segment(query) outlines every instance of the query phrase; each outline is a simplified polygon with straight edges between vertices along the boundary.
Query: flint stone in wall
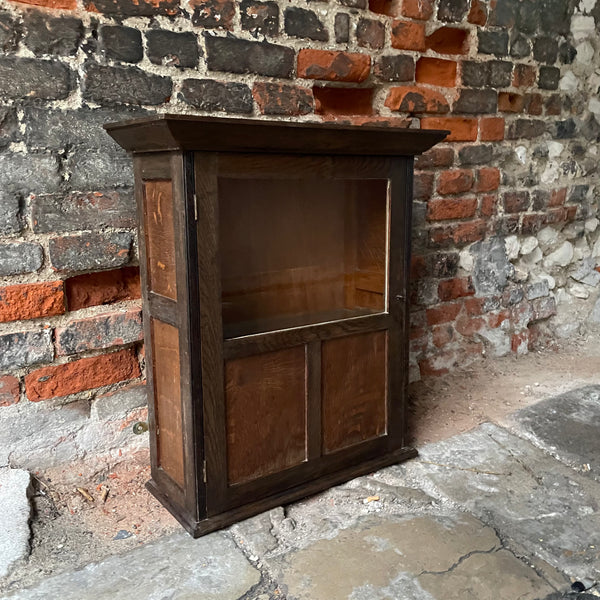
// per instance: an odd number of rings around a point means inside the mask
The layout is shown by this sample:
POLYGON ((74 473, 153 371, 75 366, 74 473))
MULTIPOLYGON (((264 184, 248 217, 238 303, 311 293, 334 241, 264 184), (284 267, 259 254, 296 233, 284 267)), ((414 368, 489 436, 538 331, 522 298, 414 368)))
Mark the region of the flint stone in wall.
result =
POLYGON ((529 253, 522 256, 522 261, 527 265, 532 266, 540 262, 543 258, 543 254, 540 248, 536 247, 533 251, 529 253))
POLYGON ((568 292, 573 296, 580 299, 588 299, 590 295, 590 290, 583 285, 578 283, 571 283, 568 287, 568 292))
POLYGON ((570 274, 570 277, 574 280, 580 283, 593 287, 597 286, 600 281, 600 273, 595 270, 595 259, 591 257, 587 257, 582 260, 575 271, 570 274))
POLYGON ((520 249, 520 243, 516 235, 512 235, 506 237, 504 241, 506 253, 509 260, 513 260, 518 258, 520 249))
POLYGON ((499 237, 494 237, 487 240, 475 243, 471 248, 471 252, 474 257, 474 261, 473 282, 478 295, 492 295, 501 293, 507 285, 508 278, 512 276, 514 271, 514 267, 510 262, 506 254, 505 245, 503 239, 499 237))
POLYGON ((533 236, 526 237, 521 243, 520 254, 524 255, 529 254, 537 248, 539 244, 537 238, 533 236))
POLYGON ((549 290, 548 281, 544 280, 539 281, 535 282, 528 285, 526 287, 525 293, 528 300, 533 300, 539 298, 548 296, 549 290))
POLYGON ((48 362, 53 360, 54 356, 50 330, 35 332, 22 332, 0 336, 0 369, 12 370, 44 362, 48 362))
POLYGON ((544 252, 546 252, 553 248, 558 243, 559 239, 558 232, 554 228, 550 227, 545 227, 538 232, 537 237, 540 246, 544 252))
POLYGON ((483 338, 492 349, 492 355, 496 357, 504 356, 510 353, 511 347, 511 343, 510 336, 500 328, 496 328, 494 329, 478 331, 478 335, 483 338))
POLYGON ((588 319, 590 322, 600 324, 600 297, 595 303, 593 308, 589 315, 588 319))
POLYGON ((544 260, 544 264, 545 268, 551 268, 557 266, 564 267, 570 264, 573 258, 574 251, 572 245, 569 241, 565 241, 558 249, 548 255, 544 260))

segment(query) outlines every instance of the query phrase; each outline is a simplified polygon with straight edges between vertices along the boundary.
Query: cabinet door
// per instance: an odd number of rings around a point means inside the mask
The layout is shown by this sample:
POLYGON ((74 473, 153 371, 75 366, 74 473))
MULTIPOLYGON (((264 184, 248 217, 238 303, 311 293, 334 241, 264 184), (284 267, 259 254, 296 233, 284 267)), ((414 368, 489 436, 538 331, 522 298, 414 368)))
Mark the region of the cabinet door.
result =
POLYGON ((196 190, 199 208, 200 317, 201 321, 208 516, 294 488, 299 495, 306 482, 343 480, 359 472, 368 461, 387 456, 403 447, 406 375, 406 308, 411 161, 407 159, 242 155, 196 156, 196 190))

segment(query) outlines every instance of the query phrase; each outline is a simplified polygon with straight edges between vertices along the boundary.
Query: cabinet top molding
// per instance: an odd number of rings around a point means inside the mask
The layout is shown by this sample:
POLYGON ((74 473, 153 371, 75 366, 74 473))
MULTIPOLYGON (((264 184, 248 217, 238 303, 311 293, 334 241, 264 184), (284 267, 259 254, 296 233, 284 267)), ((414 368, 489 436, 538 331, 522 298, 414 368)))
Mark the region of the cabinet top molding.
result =
POLYGON ((354 126, 330 123, 269 121, 166 114, 104 125, 107 132, 122 148, 135 153, 141 153, 178 150, 195 151, 265 153, 281 153, 377 156, 409 156, 421 154, 446 137, 449 131, 412 129, 378 126, 354 126))

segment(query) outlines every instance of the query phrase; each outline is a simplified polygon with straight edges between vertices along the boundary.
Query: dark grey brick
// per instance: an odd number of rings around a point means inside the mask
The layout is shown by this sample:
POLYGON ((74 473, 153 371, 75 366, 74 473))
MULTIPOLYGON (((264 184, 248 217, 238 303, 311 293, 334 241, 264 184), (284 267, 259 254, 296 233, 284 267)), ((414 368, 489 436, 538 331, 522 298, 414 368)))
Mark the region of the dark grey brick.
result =
POLYGON ((324 25, 319 18, 313 11, 297 7, 290 7, 285 10, 284 17, 284 29, 286 34, 295 37, 320 41, 328 41, 329 37, 328 33, 324 25))
POLYGON ((426 257, 427 271, 434 278, 449 278, 457 276, 460 259, 459 254, 455 252, 441 253, 431 254, 426 257))
POLYGON ((549 34, 555 33, 567 36, 570 30, 571 17, 573 13, 573 7, 575 3, 568 0, 539 0, 540 8, 540 23, 539 30, 544 33, 549 34))
POLYGON ((484 54, 491 54, 500 56, 504 56, 508 54, 508 33, 497 31, 490 31, 478 30, 478 52, 484 54))
POLYGON ((462 64, 462 80, 464 85, 474 87, 486 87, 489 83, 489 67, 490 63, 486 62, 480 63, 473 61, 464 61, 462 64))
POLYGON ((373 19, 360 18, 357 24, 356 31, 356 38, 359 46, 375 49, 383 48, 385 41, 385 26, 381 21, 373 19))
POLYGON ((510 47, 510 53, 511 57, 516 58, 525 58, 531 54, 531 44, 528 38, 520 34, 518 34, 511 38, 510 47))
POLYGON ((554 137, 558 139, 567 139, 575 137, 577 134, 577 125, 573 117, 562 121, 558 121, 553 124, 555 130, 554 137))
POLYGON ((31 217, 33 230, 38 233, 77 231, 88 229, 101 229, 106 227, 133 228, 136 224, 136 213, 135 202, 132 191, 120 190, 103 193, 95 192, 84 193, 72 192, 66 195, 58 194, 46 194, 36 195, 31 202, 31 217))
POLYGON ((346 13, 337 13, 335 17, 334 27, 335 39, 336 43, 346 43, 349 41, 350 23, 350 16, 346 13))
POLYGON ((231 30, 233 27, 233 21, 235 14, 235 3, 231 0, 204 0, 196 3, 192 17, 192 24, 198 27, 216 29, 224 29, 231 30))
POLYGON ((560 77, 560 69, 555 67, 541 66, 539 72, 538 84, 541 89, 551 90, 555 90, 558 88, 560 77))
POLYGON ((19 57, 6 57, 0 57, 0 96, 13 99, 23 98, 32 99, 46 99, 50 100, 66 98, 73 87, 73 74, 67 66, 55 60, 43 60, 19 57))
POLYGON ((135 104, 158 105, 167 102, 170 98, 172 91, 172 82, 170 78, 147 73, 135 67, 111 67, 94 64, 88 64, 84 83, 83 98, 102 104, 135 104))
POLYGON ((389 56, 383 55, 378 60, 374 67, 374 71, 378 78, 385 81, 413 81, 415 76, 415 64, 412 56, 404 55, 393 55, 389 56))
POLYGON ((553 64, 556 62, 558 55, 558 42, 556 39, 548 37, 538 37, 533 40, 533 56, 537 61, 549 64, 553 64))
POLYGON ((493 157, 493 147, 490 145, 469 145, 463 147, 459 152, 459 163, 464 166, 471 165, 486 165, 490 163, 493 157))
POLYGON ((577 54, 577 50, 568 42, 563 42, 559 48, 559 58, 561 63, 566 64, 572 64, 577 54))
POLYGON ((517 29, 524 34, 534 34, 538 29, 540 21, 540 14, 541 2, 538 0, 534 0, 535 1, 519 2, 517 9, 517 29))
POLYGON ((251 90, 246 84, 234 82, 221 82, 210 80, 187 79, 183 82, 180 96, 182 100, 200 110, 248 114, 253 111, 253 102, 251 90))
POLYGON ((81 20, 73 17, 53 17, 44 12, 36 11, 25 12, 24 19, 24 43, 35 55, 45 55, 43 54, 66 56, 75 54, 83 38, 84 28, 81 20))
POLYGON ((0 190, 5 193, 21 192, 25 195, 32 193, 52 192, 57 190, 62 180, 59 171, 59 163, 55 156, 43 154, 28 154, 12 153, 10 154, 0 154, 0 190))
POLYGON ((293 49, 265 42, 253 42, 230 37, 224 38, 205 34, 207 53, 207 65, 210 70, 237 73, 253 73, 266 76, 291 78, 293 72, 295 59, 295 53, 293 49))
POLYGON ((0 13, 0 49, 5 52, 8 52, 16 50, 21 33, 20 26, 15 21, 9 13, 2 12, 4 13, 0 13))
POLYGON ((494 60, 489 63, 490 70, 489 83, 492 87, 509 87, 512 82, 512 75, 513 65, 511 62, 494 60))
POLYGON ((120 18, 131 16, 148 16, 163 15, 174 16, 179 13, 179 0, 162 0, 157 2, 140 0, 84 0, 84 7, 89 10, 115 16, 120 18))
POLYGON ((54 268, 60 271, 80 271, 115 268, 125 265, 129 262, 133 239, 133 234, 126 232, 114 232, 105 234, 95 233, 86 233, 78 235, 54 238, 50 239, 49 244, 50 259, 54 268))
POLYGON ((104 26, 100 28, 100 38, 104 54, 107 58, 123 62, 136 63, 140 61, 143 57, 142 37, 140 31, 131 27, 117 26, 104 26))
POLYGON ((17 242, 13 243, 0 244, 0 276, 8 276, 26 273, 35 272, 42 266, 43 260, 43 251, 41 245, 36 243, 24 242, 17 242))
POLYGON ((573 203, 578 203, 580 204, 586 202, 587 196, 590 186, 586 184, 580 184, 572 186, 569 192, 568 198, 568 202, 573 203))
POLYGON ((518 119, 509 124, 507 135, 507 139, 532 139, 541 135, 546 132, 546 125, 544 121, 533 119, 518 119))
POLYGON ((151 30, 146 33, 147 45, 147 54, 150 61, 155 64, 161 64, 183 68, 192 68, 197 66, 199 61, 199 50, 197 36, 191 32, 178 33, 165 30, 151 30))
POLYGON ((7 370, 21 368, 45 362, 51 362, 54 358, 54 351, 53 349, 50 330, 36 331, 14 333, 0 336, 0 369, 7 370))
POLYGON ((249 31, 254 35, 277 36, 279 31, 279 6, 274 2, 261 2, 254 0, 243 0, 240 4, 240 12, 242 29, 249 31))
POLYGON ((503 0, 499 2, 496 2, 490 12, 488 22, 489 25, 497 26, 507 28, 513 28, 517 22, 518 8, 519 0, 503 0))
POLYGON ((23 226, 21 219, 21 213, 20 209, 21 199, 20 195, 15 193, 0 191, 0 234, 4 235, 17 233, 20 232, 23 226))
POLYGON ((469 6, 468 0, 440 0, 438 10, 437 17, 440 21, 449 22, 458 22, 462 21, 466 14, 469 6))
POLYGON ((487 113, 495 113, 497 109, 497 94, 494 90, 488 89, 462 89, 458 100, 454 103, 453 112, 458 113, 467 113, 472 114, 487 113))
POLYGON ((10 107, 0 107, 0 148, 4 148, 19 138, 19 131, 17 115, 15 109, 10 107))
POLYGON ((550 198, 550 191, 537 189, 533 191, 531 195, 532 199, 532 209, 535 211, 542 211, 546 209, 548 205, 550 198))
POLYGON ((133 182, 133 170, 131 158, 122 149, 106 150, 98 150, 81 147, 70 154, 64 164, 64 171, 70 175, 69 183, 71 189, 83 191, 96 190, 105 190, 120 186, 131 186, 133 182))
POLYGON ((365 9, 368 5, 368 1, 366 0, 337 0, 343 5, 352 8, 365 9))

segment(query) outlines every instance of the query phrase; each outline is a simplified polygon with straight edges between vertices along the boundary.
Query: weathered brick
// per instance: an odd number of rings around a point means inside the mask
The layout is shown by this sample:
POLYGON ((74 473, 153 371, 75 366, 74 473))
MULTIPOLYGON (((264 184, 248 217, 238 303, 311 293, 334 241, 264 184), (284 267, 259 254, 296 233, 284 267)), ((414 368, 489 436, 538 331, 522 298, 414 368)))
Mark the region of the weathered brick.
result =
POLYGON ((502 197, 504 208, 507 213, 513 213, 526 211, 529 207, 530 199, 529 192, 525 191, 518 192, 513 191, 509 192, 505 192, 502 197))
MULTIPOLYGON (((98 12, 121 17, 165 15, 173 16, 179 12, 179 0, 82 0, 87 11, 98 12)), ((76 8, 74 3, 71 8, 76 8)), ((61 0, 67 2, 70 0, 61 0)))
POLYGON ((335 15, 334 28, 335 40, 337 44, 348 43, 350 38, 350 16, 346 13, 338 13, 335 15))
POLYGON ((15 154, 0 154, 0 190, 6 195, 17 192, 24 194, 55 191, 62 181, 59 172, 59 165, 56 157, 44 154, 15 154))
POLYGON ((87 65, 86 73, 84 77, 84 84, 83 95, 84 99, 93 101, 102 104, 137 104, 158 105, 169 101, 172 91, 172 83, 170 78, 151 74, 134 67, 117 67, 103 66, 91 63, 87 65))
POLYGON ((86 229, 98 229, 108 227, 133 228, 136 224, 136 214, 135 203, 131 192, 124 190, 104 193, 98 192, 90 192, 86 193, 72 192, 65 195, 60 194, 38 195, 31 198, 31 214, 33 230, 38 233, 76 231, 86 229))
POLYGON ((253 42, 230 37, 224 38, 206 34, 205 39, 207 54, 207 65, 210 70, 237 73, 253 73, 266 76, 291 78, 293 72, 294 62, 294 49, 265 42, 253 42))
POLYGON ((465 54, 468 50, 468 42, 469 34, 466 30, 454 27, 441 27, 426 37, 426 47, 440 54, 465 54))
POLYGON ((62 397, 91 389, 97 388, 140 377, 141 373, 134 349, 126 349, 117 352, 78 360, 73 362, 41 368, 31 373, 25 377, 25 388, 28 399, 34 402, 57 397, 62 397))
POLYGON ((0 107, 0 149, 4 148, 18 139, 20 135, 18 121, 16 111, 13 107, 0 107))
POLYGON ((455 333, 453 327, 449 325, 441 325, 439 326, 435 326, 431 329, 432 335, 432 341, 435 346, 439 348, 444 346, 453 341, 455 337, 455 333))
POLYGON ((502 112, 518 113, 523 112, 525 105, 525 100, 524 95, 510 92, 500 92, 498 95, 498 110, 502 112))
POLYGON ((143 340, 141 311, 136 309, 131 311, 106 314, 84 319, 75 320, 63 327, 56 328, 55 333, 57 355, 62 356, 75 354, 91 350, 102 349, 120 345, 124 345, 143 340))
POLYGON ((431 326, 454 321, 458 315, 462 307, 462 302, 455 302, 440 305, 435 307, 429 308, 426 311, 427 324, 431 326))
POLYGON ((192 24, 199 27, 216 29, 216 28, 232 30, 233 26, 233 20, 235 16, 235 4, 233 0, 191 0, 190 5, 194 10, 192 17, 192 24))
POLYGON ((65 313, 63 285, 62 281, 49 282, 8 286, 0 288, 0 322, 7 322, 19 320, 26 320, 49 317, 65 313))
POLYGON ((429 150, 423 154, 415 157, 415 169, 422 169, 444 167, 448 167, 452 165, 454 160, 454 150, 449 147, 442 147, 438 146, 429 150))
POLYGON ((412 113, 446 113, 450 110, 446 98, 440 93, 429 88, 413 86, 405 86, 391 88, 385 101, 385 106, 389 107, 391 110, 412 113))
POLYGON ((562 99, 560 94, 551 94, 546 100, 544 104, 546 113, 546 115, 550 115, 555 116, 560 115, 562 110, 562 99))
POLYGON ((133 167, 131 159, 122 149, 103 149, 97 150, 80 147, 74 149, 63 164, 64 171, 68 176, 71 189, 82 190, 90 190, 107 189, 119 186, 130 187, 133 182, 133 167))
POLYGON ((0 336, 0 370, 8 370, 17 369, 34 365, 45 362, 51 362, 54 358, 54 352, 52 341, 51 330, 46 330, 14 333, 0 336))
POLYGON ((469 191, 472 187, 474 179, 473 171, 468 169, 454 169, 456 170, 445 171, 441 172, 438 179, 437 192, 440 194, 445 195, 463 193, 469 191))
POLYGON ((451 245, 461 246, 481 240, 485 237, 486 229, 486 221, 479 219, 465 223, 460 223, 434 228, 430 230, 430 242, 435 247, 441 247, 451 245))
POLYGON ((550 192, 545 190, 538 189, 533 191, 531 196, 532 198, 532 209, 535 211, 540 211, 544 210, 548 207, 550 199, 550 192))
POLYGON ((191 32, 185 32, 179 33, 166 30, 151 30, 146 33, 148 59, 155 64, 185 68, 192 68, 198 66, 199 58, 199 50, 197 36, 191 32))
POLYGON ((313 96, 310 90, 296 86, 282 84, 263 82, 255 82, 252 93, 262 115, 292 115, 296 116, 311 113, 313 110, 313 96))
POLYGON ((415 74, 415 64, 412 56, 404 55, 382 55, 377 61, 374 67, 374 74, 380 79, 384 81, 402 81, 409 82, 414 80, 415 74))
POLYGON ((0 276, 9 276, 37 271, 42 266, 43 258, 43 251, 40 244, 31 242, 16 242, 0 244, 0 276))
POLYGON ((359 88, 353 89, 316 86, 312 88, 315 101, 315 113, 332 116, 343 115, 373 115, 373 110, 372 102, 373 98, 373 90, 370 88, 359 88))
POLYGON ((495 91, 491 89, 462 89, 460 94, 453 107, 453 112, 467 114, 491 113, 495 113, 497 109, 497 95, 495 91))
POLYGON ((489 61, 489 84, 493 87, 507 87, 511 85, 512 79, 513 64, 511 62, 498 60, 489 61))
POLYGON ((433 15, 434 3, 432 0, 403 0, 402 5, 401 12, 403 16, 413 19, 422 20, 428 20, 433 15))
POLYGON ((375 49, 379 49, 383 48, 385 40, 385 25, 380 21, 372 19, 360 18, 356 28, 356 36, 358 45, 364 47, 375 49))
POLYGON ((538 233, 542 228, 545 224, 545 214, 525 214, 522 219, 521 226, 521 235, 534 235, 538 233))
POLYGON ((335 81, 362 82, 369 76, 371 63, 370 56, 363 54, 338 51, 303 49, 298 52, 298 76, 304 78, 335 81))
POLYGON ((475 141, 477 137, 478 124, 476 119, 471 118, 449 117, 427 117, 421 119, 421 127, 424 129, 436 129, 449 130, 450 134, 444 140, 449 142, 456 141, 475 141))
POLYGON ((222 82, 205 79, 187 79, 183 81, 180 96, 182 100, 200 110, 247 114, 251 113, 253 109, 252 95, 250 89, 246 84, 234 82, 222 82))
POLYGON ((34 59, 30 58, 5 56, 0 58, 0 96, 12 99, 24 98, 53 100, 66 98, 73 87, 73 74, 67 66, 57 61, 34 59))
POLYGON ((514 69, 513 86, 518 87, 524 87, 528 88, 534 85, 536 80, 537 71, 535 66, 528 65, 524 64, 517 64, 514 69))
MULTIPOLYGON (((253 35, 276 36, 279 30, 279 8, 277 4, 271 1, 261 2, 254 0, 243 0, 240 4, 240 12, 242 29, 251 32, 253 35)), ((336 24, 338 19, 336 14, 336 24)))
POLYGON ((284 17, 284 30, 286 34, 297 38, 310 39, 320 41, 328 41, 329 37, 326 27, 319 18, 316 13, 311 10, 298 7, 290 7, 285 10, 284 17))
POLYGON ((459 22, 463 20, 469 8, 469 4, 468 0, 440 0, 439 3, 437 15, 438 20, 446 22, 459 22))
POLYGON ((504 139, 505 119, 500 117, 480 118, 480 139, 483 141, 499 141, 504 139))
POLYGON ((525 109, 528 114, 534 115, 538 116, 542 114, 543 110, 543 98, 541 94, 525 94, 525 109))
POLYGON ((510 43, 510 56, 514 58, 521 59, 530 56, 531 52, 531 44, 529 39, 525 36, 521 34, 517 34, 512 36, 510 43))
POLYGON ((413 200, 423 201, 427 200, 431 197, 433 190, 433 173, 429 172, 415 172, 413 182, 413 200))
POLYGON ((475 192, 490 192, 498 189, 500 182, 500 169, 493 167, 488 167, 486 168, 482 168, 477 171, 477 182, 475 188, 475 192))
POLYGON ((456 85, 457 63, 453 61, 427 57, 422 57, 417 61, 416 68, 415 78, 418 83, 426 83, 443 87, 453 87, 456 85))
POLYGON ((11 375, 6 375, 4 376, 0 376, 0 407, 6 407, 18 403, 20 398, 20 388, 19 379, 11 375))
POLYGON ((4 52, 10 52, 16 50, 21 36, 21 29, 12 16, 9 13, 3 12, 0 15, 0 49, 4 52))
POLYGON ((69 312, 93 306, 110 304, 121 301, 138 299, 141 297, 139 267, 126 267, 121 269, 85 274, 68 278, 65 282, 65 291, 69 312))
POLYGON ((563 187, 564 188, 555 189, 551 191, 550 199, 548 205, 551 207, 556 207, 564 205, 566 200, 567 188, 563 187))
POLYGON ((477 197, 460 197, 458 198, 447 198, 430 200, 428 204, 427 219, 430 221, 448 220, 469 218, 475 215, 477 208, 477 197))
POLYGON ((116 26, 104 26, 100 28, 100 38, 104 54, 107 58, 123 62, 136 63, 142 60, 143 56, 142 36, 140 31, 132 27, 116 26))
POLYGON ((504 32, 478 30, 478 52, 482 54, 491 54, 499 56, 506 56, 508 53, 508 33, 504 32))
POLYGON ((24 30, 23 43, 36 55, 48 54, 56 56, 67 56, 76 54, 78 48, 83 38, 84 30, 82 21, 76 18, 63 16, 59 17, 54 17, 44 12, 35 10, 25 12, 23 16, 24 30))
POLYGON ((487 5, 483 2, 479 0, 471 0, 471 6, 467 17, 467 21, 472 24, 483 26, 487 23, 487 5))
POLYGON ((486 87, 489 83, 489 62, 485 62, 481 63, 473 61, 463 61, 461 64, 461 76, 463 85, 474 87, 486 87))
POLYGON ((464 166, 471 165, 476 165, 487 164, 492 161, 493 153, 493 147, 490 145, 467 145, 460 149, 459 154, 459 163, 464 166))
POLYGON ((425 40, 425 24, 408 21, 394 20, 392 24, 391 41, 392 47, 398 49, 422 51, 426 49, 425 40))
POLYGON ((481 199, 481 205, 480 212, 482 216, 492 216, 497 213, 497 209, 498 199, 496 195, 490 194, 485 194, 481 199))
POLYGON ((541 66, 539 70, 538 85, 541 89, 550 90, 557 90, 560 78, 560 69, 556 67, 541 66))
POLYGON ((60 271, 77 271, 114 268, 129 263, 133 239, 133 235, 128 232, 116 232, 112 233, 87 233, 49 239, 49 254, 53 268, 60 271))
POLYGON ((555 63, 558 57, 558 42, 555 38, 547 37, 538 37, 533 40, 533 55, 536 61, 551 64, 555 63))
POLYGON ((509 124, 507 135, 507 139, 532 139, 541 136, 546 130, 546 124, 543 120, 527 119, 518 119, 509 124))

